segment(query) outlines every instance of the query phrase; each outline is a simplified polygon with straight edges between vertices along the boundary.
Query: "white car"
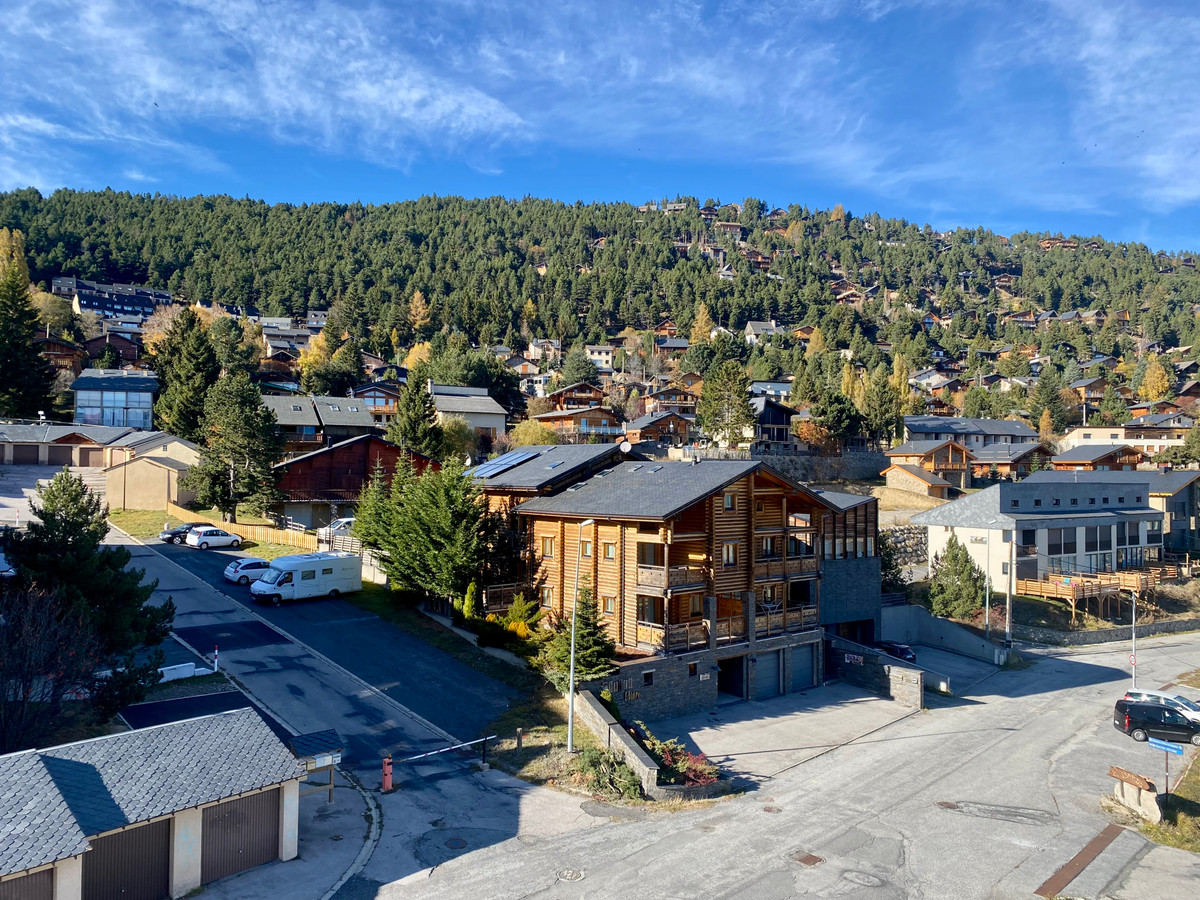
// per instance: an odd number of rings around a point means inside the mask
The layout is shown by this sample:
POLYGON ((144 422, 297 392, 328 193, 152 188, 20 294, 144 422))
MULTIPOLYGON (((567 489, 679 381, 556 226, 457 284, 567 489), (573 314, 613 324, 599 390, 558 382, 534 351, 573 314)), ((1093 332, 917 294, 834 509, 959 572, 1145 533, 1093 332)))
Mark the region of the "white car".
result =
POLYGON ((348 517, 334 520, 329 526, 317 530, 318 539, 327 541, 335 537, 342 537, 351 535, 355 521, 355 517, 348 517))
POLYGON ((228 580, 242 585, 246 585, 261 578, 268 570, 270 565, 265 559, 250 557, 233 560, 224 570, 223 575, 228 580))
POLYGON ((214 527, 193 528, 187 535, 186 540, 187 545, 201 549, 225 546, 236 548, 242 543, 242 537, 214 527))
POLYGON ((1175 710, 1194 723, 1200 724, 1200 704, 1184 696, 1165 691, 1142 689, 1131 689, 1126 692, 1124 699, 1133 702, 1157 704, 1168 707, 1175 710))

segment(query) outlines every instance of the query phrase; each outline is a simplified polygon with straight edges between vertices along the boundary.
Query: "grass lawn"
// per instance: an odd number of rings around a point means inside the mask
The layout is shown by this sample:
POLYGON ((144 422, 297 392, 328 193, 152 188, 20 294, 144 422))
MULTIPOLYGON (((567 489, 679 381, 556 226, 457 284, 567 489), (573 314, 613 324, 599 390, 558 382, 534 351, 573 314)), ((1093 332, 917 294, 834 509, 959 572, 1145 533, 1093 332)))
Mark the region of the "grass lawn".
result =
MULTIPOLYGON (((110 510, 108 518, 111 523, 126 533, 138 538, 146 540, 155 539, 162 530, 165 522, 170 528, 183 523, 182 520, 167 516, 165 512, 152 510, 110 510)), ((301 548, 289 545, 270 543, 259 543, 249 540, 242 543, 241 549, 254 556, 269 560, 282 556, 309 552, 301 548)), ((236 533, 237 525, 233 524, 228 530, 236 533)))
POLYGON ((1200 754, 1193 754, 1187 772, 1178 782, 1171 785, 1171 793, 1164 806, 1164 821, 1157 825, 1144 824, 1140 827, 1143 834, 1158 843, 1194 852, 1200 852, 1200 767, 1195 764, 1200 754))
MULTIPOLYGON (((494 746, 489 744, 488 760, 498 768, 532 783, 563 786, 574 785, 575 757, 567 753, 567 700, 551 686, 543 681, 539 687, 521 701, 517 701, 489 727, 489 733, 499 736, 494 746), (521 748, 517 749, 516 734, 518 727, 523 731, 521 748)), ((598 747, 595 735, 577 719, 574 734, 576 750, 598 747)))

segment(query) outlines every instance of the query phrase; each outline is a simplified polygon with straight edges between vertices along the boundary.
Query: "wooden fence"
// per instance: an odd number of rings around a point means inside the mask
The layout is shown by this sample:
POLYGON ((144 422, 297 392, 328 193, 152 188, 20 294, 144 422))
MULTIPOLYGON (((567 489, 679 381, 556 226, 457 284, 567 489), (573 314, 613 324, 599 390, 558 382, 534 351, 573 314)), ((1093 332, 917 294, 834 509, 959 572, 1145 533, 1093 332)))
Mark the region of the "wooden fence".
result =
POLYGON ((269 526, 222 522, 186 509, 167 501, 167 514, 184 522, 203 521, 241 536, 245 540, 257 543, 272 543, 295 547, 305 551, 314 552, 318 550, 318 542, 315 534, 292 530, 280 529, 269 526))

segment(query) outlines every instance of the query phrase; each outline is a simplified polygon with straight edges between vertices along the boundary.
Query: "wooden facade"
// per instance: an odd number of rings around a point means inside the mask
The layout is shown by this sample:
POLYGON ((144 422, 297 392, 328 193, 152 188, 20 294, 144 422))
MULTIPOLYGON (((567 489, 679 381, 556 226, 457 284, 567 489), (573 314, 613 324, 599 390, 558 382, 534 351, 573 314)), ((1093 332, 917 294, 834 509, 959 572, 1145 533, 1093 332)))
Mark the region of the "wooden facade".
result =
POLYGON ((1133 471, 1141 463, 1147 460, 1147 456, 1136 448, 1129 446, 1121 446, 1101 455, 1097 455, 1089 459, 1081 457, 1078 453, 1086 450, 1089 445, 1080 445, 1076 450, 1052 459, 1053 469, 1063 471, 1133 471))
POLYGON ((843 512, 765 469, 758 469, 694 503, 669 519, 658 521, 638 520, 636 508, 626 518, 601 518, 581 527, 586 517, 518 511, 525 523, 523 538, 531 565, 530 588, 551 616, 570 616, 578 567, 579 587, 591 589, 606 630, 619 647, 677 653, 745 640, 751 627, 758 636, 813 629, 818 626, 820 559, 875 553, 877 526, 874 503, 843 512))
POLYGON ((588 408, 601 405, 604 399, 603 391, 598 387, 585 382, 580 382, 575 384, 559 389, 547 395, 555 411, 561 411, 588 408))
POLYGON ((974 457, 973 453, 955 441, 947 440, 935 446, 930 446, 931 441, 910 442, 885 452, 892 466, 914 466, 936 475, 958 489, 965 489, 969 481, 968 477, 974 457))
POLYGON ((555 431, 561 441, 570 443, 589 442, 612 443, 624 438, 624 428, 617 416, 610 410, 600 406, 551 412, 538 415, 532 418, 555 431))

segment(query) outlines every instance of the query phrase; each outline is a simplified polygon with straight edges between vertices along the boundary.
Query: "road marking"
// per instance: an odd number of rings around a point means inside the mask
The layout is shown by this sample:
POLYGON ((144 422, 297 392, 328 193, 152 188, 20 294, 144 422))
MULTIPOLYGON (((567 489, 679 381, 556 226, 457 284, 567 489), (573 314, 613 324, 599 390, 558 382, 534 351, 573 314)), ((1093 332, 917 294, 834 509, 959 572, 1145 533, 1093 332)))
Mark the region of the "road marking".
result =
POLYGON ((1110 824, 1035 891, 1035 895, 1047 898, 1056 897, 1125 830, 1121 825, 1110 824))
MULTIPOLYGON (((228 600, 253 618, 282 635, 289 641, 309 654, 325 663, 338 672, 363 687, 365 691, 385 703, 397 709, 406 717, 452 744, 462 743, 460 740, 392 698, 336 662, 263 617, 233 597, 201 578, 139 539, 112 526, 114 530, 143 547, 147 547, 161 559, 183 572, 190 578, 228 600)), ((203 654, 201 659, 208 659, 203 654)))

